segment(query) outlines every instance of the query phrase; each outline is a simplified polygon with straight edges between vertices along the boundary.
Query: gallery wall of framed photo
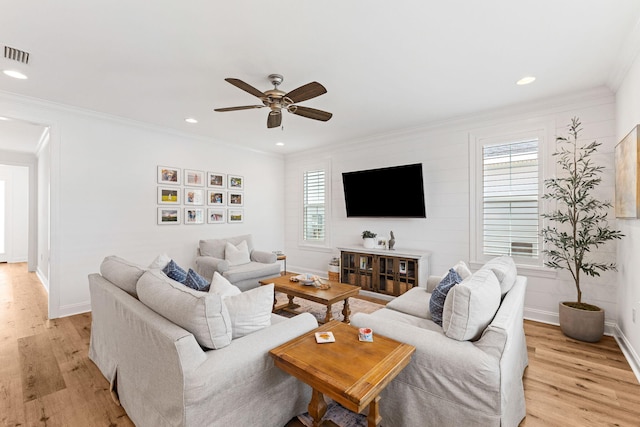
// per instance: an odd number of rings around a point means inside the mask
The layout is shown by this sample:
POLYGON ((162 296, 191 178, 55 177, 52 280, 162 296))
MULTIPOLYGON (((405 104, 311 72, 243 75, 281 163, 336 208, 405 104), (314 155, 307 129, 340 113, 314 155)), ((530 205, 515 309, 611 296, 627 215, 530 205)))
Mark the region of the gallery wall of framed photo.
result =
POLYGON ((242 223, 244 219, 244 179, 242 175, 186 169, 167 166, 157 166, 157 225, 175 225, 184 224, 189 225, 231 223, 242 223))

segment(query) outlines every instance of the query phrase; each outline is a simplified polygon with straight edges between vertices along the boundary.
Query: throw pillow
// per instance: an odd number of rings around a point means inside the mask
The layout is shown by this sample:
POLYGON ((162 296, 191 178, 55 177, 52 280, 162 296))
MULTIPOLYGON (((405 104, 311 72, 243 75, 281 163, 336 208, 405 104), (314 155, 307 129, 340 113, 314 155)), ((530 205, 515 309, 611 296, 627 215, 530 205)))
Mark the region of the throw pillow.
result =
POLYGON ((483 332, 493 319, 500 305, 500 283, 491 269, 481 269, 470 277, 452 288, 446 297, 442 324, 444 333, 448 337, 459 341, 476 340, 480 338, 483 332))
POLYGON ((202 347, 213 349, 218 349, 229 345, 231 341, 231 324, 228 311, 220 295, 195 291, 171 279, 156 270, 148 270, 140 279, 137 284, 137 291, 140 301, 152 310, 191 333, 202 347))
POLYGON ((453 266, 453 269, 458 273, 462 280, 464 280, 472 275, 472 273, 469 268, 464 261, 461 260, 453 266))
POLYGON ((190 268, 187 273, 185 281, 184 280, 184 285, 195 290, 205 292, 209 290, 210 283, 196 272, 190 268))
POLYGON ((271 314, 273 306, 274 294, 274 284, 270 284, 249 290, 233 296, 223 297, 223 302, 227 309, 231 320, 232 330, 232 339, 236 339, 269 326, 271 325, 271 314))
POLYGON ((462 278, 452 267, 447 274, 436 287, 433 292, 430 299, 429 305, 432 321, 442 327, 442 319, 444 306, 447 295, 453 286, 461 282, 462 278))
POLYGON ((250 256, 247 243, 244 239, 241 243, 235 246, 229 242, 226 243, 225 250, 225 258, 229 263, 230 266, 246 264, 250 262, 250 256))
POLYGON ((170 278, 178 282, 182 283, 186 280, 187 272, 182 268, 176 264, 174 260, 171 260, 162 271, 170 278))
POLYGON ((499 281, 501 290, 501 298, 512 288, 516 281, 517 271, 516 265, 512 257, 504 255, 504 256, 496 257, 486 263, 481 269, 489 269, 493 271, 499 281))
POLYGON ((154 269, 163 269, 168 265, 171 260, 171 259, 168 255, 163 253, 163 254, 158 255, 155 259, 149 266, 149 268, 154 269))
POLYGON ((229 282, 229 281, 216 271, 213 276, 210 287, 209 292, 217 294, 223 297, 237 295, 241 293, 241 290, 237 287, 229 282))
POLYGON ((136 283, 146 270, 145 268, 116 256, 108 256, 102 261, 100 268, 100 273, 104 278, 131 295, 136 298, 138 297, 136 291, 136 283))

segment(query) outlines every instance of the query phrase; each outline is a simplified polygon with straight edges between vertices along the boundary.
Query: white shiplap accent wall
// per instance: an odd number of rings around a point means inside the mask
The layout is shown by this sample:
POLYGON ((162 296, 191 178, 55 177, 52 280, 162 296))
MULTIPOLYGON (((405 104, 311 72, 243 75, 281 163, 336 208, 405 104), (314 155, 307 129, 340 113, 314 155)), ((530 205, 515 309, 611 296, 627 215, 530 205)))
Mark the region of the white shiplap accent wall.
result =
MULTIPOLYGON (((300 227, 300 176, 304 164, 319 158, 330 158, 332 171, 332 209, 330 217, 332 247, 362 244, 360 234, 365 228, 387 238, 391 229, 395 232, 396 247, 431 251, 430 269, 433 274, 441 274, 460 259, 470 262, 470 209, 469 190, 472 179, 469 170, 469 135, 492 128, 510 127, 533 120, 553 125, 550 151, 554 151, 555 135, 566 135, 567 126, 573 116, 581 117, 584 129, 583 136, 587 139, 596 139, 603 143, 597 160, 606 167, 603 183, 598 194, 603 198, 614 200, 613 150, 615 145, 615 101, 612 93, 607 88, 598 88, 591 91, 543 101, 535 105, 519 106, 422 128, 374 137, 359 141, 348 141, 325 149, 291 155, 286 158, 285 193, 286 214, 285 227, 285 248, 290 269, 326 273, 328 260, 339 253, 336 249, 326 252, 311 251, 299 247, 297 238, 300 227), (341 176, 342 172, 407 164, 421 162, 423 166, 427 219, 378 219, 346 218, 341 176)), ((572 281, 566 274, 548 270, 538 274, 534 269, 522 270, 529 278, 526 305, 527 317, 557 323, 557 306, 559 301, 576 299, 572 281)), ((611 272, 598 279, 585 279, 584 292, 589 302, 602 306, 606 311, 607 322, 609 327, 616 318, 616 274, 611 272)), ((598 252, 615 261, 615 243, 598 252)), ((394 195, 381 195, 381 199, 392 199, 394 195)))

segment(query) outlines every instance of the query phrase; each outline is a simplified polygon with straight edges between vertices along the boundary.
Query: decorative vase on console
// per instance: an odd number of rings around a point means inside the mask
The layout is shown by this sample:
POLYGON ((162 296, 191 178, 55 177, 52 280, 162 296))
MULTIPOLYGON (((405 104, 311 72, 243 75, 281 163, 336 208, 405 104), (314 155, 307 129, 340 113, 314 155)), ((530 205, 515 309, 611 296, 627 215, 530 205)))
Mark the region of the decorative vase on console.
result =
POLYGON ((375 238, 377 234, 367 230, 362 232, 363 244, 364 248, 371 249, 376 247, 376 242, 375 238))
POLYGON ((393 231, 390 231, 390 238, 388 242, 388 249, 390 250, 394 250, 395 240, 394 234, 393 231))

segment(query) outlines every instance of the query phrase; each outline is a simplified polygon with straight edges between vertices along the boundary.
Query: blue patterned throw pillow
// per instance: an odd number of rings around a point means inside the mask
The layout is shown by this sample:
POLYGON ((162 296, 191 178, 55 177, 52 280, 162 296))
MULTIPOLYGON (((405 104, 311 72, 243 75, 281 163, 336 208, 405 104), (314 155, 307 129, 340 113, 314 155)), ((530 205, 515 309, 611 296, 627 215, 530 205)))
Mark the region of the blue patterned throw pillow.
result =
POLYGON ((184 281, 184 285, 193 289, 196 290, 205 292, 209 290, 210 284, 206 279, 190 268, 186 276, 186 280, 184 281))
POLYGON ((187 275, 186 271, 176 264, 174 260, 171 260, 167 265, 162 271, 170 278, 178 282, 183 283, 186 279, 187 275))
POLYGON ((462 282, 462 279, 456 271, 452 268, 436 287, 431 296, 429 305, 431 316, 433 321, 440 326, 442 326, 443 309, 446 297, 451 288, 458 283, 462 282))

